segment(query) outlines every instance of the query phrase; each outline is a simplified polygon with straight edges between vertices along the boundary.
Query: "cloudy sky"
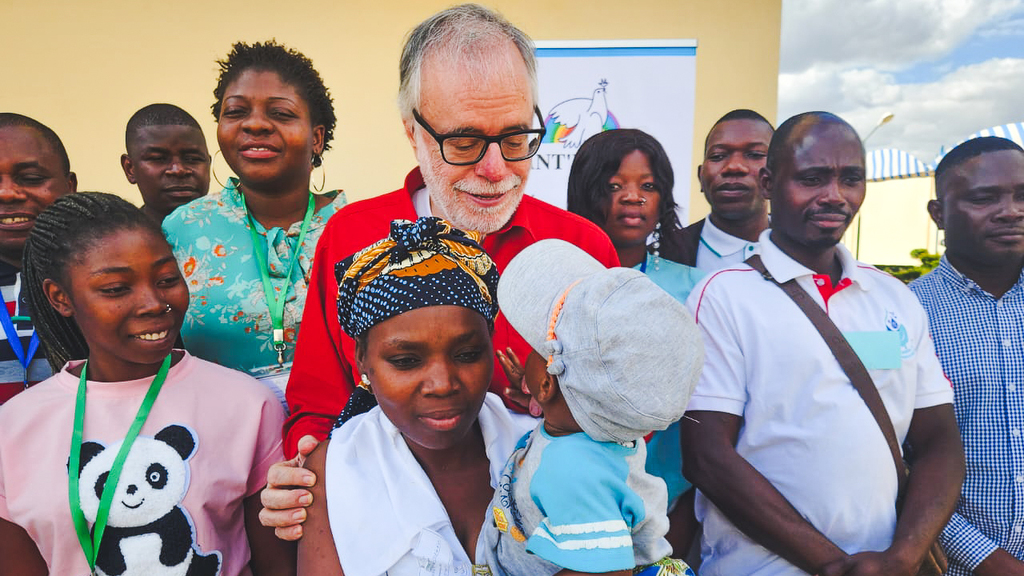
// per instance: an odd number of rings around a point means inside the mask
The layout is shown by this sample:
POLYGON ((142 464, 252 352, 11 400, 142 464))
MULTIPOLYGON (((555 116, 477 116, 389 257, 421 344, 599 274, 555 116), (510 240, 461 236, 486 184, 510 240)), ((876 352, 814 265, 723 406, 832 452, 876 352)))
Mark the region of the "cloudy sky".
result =
POLYGON ((893 120, 877 130, 868 142, 868 149, 893 147, 905 150, 930 164, 943 146, 953 145, 975 131, 1001 124, 1024 121, 1024 0, 783 0, 782 36, 779 87, 779 121, 806 110, 829 110, 847 119, 864 137, 887 111, 894 114, 893 120))

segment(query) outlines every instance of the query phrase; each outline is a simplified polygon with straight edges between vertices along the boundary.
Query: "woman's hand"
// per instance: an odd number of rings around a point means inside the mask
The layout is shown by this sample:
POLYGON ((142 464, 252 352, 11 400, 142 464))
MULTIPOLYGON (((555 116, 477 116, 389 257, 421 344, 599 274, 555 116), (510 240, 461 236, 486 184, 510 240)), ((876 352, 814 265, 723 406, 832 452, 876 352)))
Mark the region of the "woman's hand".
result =
POLYGON ((259 520, 265 527, 273 527, 278 538, 291 541, 301 539, 303 531, 302 524, 306 519, 307 513, 305 509, 314 501, 309 489, 316 484, 316 475, 303 467, 307 456, 320 444, 313 436, 308 435, 301 438, 298 443, 298 454, 295 458, 275 464, 268 470, 268 484, 261 493, 261 501, 263 508, 259 513, 259 520))
POLYGON ((525 380, 525 371, 522 364, 511 347, 507 347, 504 353, 500 350, 496 352, 500 364, 510 384, 504 391, 507 398, 524 409, 528 409, 530 416, 540 417, 544 414, 538 402, 531 396, 525 380))

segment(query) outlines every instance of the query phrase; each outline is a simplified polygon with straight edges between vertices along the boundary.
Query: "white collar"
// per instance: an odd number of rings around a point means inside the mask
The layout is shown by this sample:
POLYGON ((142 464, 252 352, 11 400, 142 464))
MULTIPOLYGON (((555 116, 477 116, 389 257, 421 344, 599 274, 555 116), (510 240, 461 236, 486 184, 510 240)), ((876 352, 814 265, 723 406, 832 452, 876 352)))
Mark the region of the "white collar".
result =
POLYGON ((734 236, 725 232, 716 226, 709 215, 705 220, 701 233, 701 241, 714 253, 721 258, 723 258, 745 249, 750 244, 754 244, 744 239, 734 236))
POLYGON ((426 187, 422 187, 412 193, 411 197, 414 208, 418 218, 433 216, 430 204, 430 197, 428 189, 426 187))
MULTIPOLYGON (((365 414, 354 418, 336 431, 328 448, 325 476, 329 517, 339 558, 347 576, 377 576, 386 572, 408 553, 429 552, 431 557, 423 559, 452 566, 469 563, 469 558, 456 539, 453 543, 441 536, 446 526, 453 537, 448 515, 427 476, 418 463, 398 430, 378 407, 365 414)), ((490 463, 491 486, 496 487, 507 460, 519 439, 536 425, 536 420, 528 416, 511 414, 496 395, 487 392, 479 417, 486 453, 490 463)))
MULTIPOLYGON (((795 278, 815 275, 817 273, 796 261, 775 244, 770 238, 771 230, 770 228, 762 232, 759 239, 761 258, 767 270, 780 284, 795 278)), ((873 280, 866 273, 860 262, 856 260, 846 247, 841 242, 836 245, 838 255, 842 269, 842 278, 848 278, 865 290, 869 290, 873 284, 873 280)))

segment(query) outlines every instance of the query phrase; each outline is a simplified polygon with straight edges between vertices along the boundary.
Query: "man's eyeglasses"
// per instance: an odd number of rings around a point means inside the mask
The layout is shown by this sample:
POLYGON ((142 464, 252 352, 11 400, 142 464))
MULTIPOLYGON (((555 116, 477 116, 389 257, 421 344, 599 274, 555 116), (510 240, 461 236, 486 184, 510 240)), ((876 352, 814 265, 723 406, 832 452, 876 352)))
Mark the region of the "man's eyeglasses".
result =
POLYGON ((536 155, 546 131, 543 127, 543 120, 539 108, 535 107, 534 111, 541 124, 541 128, 520 130, 494 136, 459 134, 438 134, 419 114, 414 108, 412 112, 415 120, 438 142, 443 160, 450 165, 463 166, 477 163, 482 159, 491 143, 498 143, 503 159, 512 162, 526 160, 536 155))

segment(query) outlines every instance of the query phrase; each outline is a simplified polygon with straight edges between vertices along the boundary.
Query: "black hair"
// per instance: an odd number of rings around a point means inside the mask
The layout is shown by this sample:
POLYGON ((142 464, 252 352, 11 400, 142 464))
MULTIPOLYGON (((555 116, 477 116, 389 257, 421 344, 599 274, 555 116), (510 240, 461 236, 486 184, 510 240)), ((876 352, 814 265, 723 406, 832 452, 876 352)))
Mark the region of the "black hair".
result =
POLYGON ((636 129, 616 129, 599 133, 587 139, 578 149, 571 167, 568 182, 567 202, 568 210, 585 218, 604 228, 609 196, 608 182, 619 169, 623 159, 632 152, 639 151, 647 157, 660 198, 659 219, 663 233, 681 227, 675 211, 676 205, 673 197, 674 175, 668 156, 662 146, 653 136, 636 129))
MULTIPOLYGON (((219 120, 221 108, 226 88, 245 72, 250 70, 274 72, 287 84, 294 87, 309 107, 313 126, 324 125, 324 151, 329 150, 336 122, 336 118, 330 93, 309 58, 294 49, 288 48, 272 40, 250 44, 242 42, 235 43, 226 58, 217 62, 220 68, 217 86, 214 90, 215 103, 211 106, 214 117, 219 120)), ((321 154, 314 154, 313 165, 318 168, 322 162, 321 154)))
POLYGON ((70 163, 68 155, 62 142, 55 132, 50 128, 34 119, 20 114, 9 112, 0 112, 0 128, 15 127, 29 128, 37 132, 60 158, 62 170, 65 176, 70 176, 70 163))
POLYGON ((43 289, 43 281, 49 279, 67 288, 67 268, 78 256, 97 245, 112 234, 123 230, 144 229, 163 239, 159 225, 131 203, 115 195, 96 192, 80 192, 61 197, 39 214, 25 244, 22 263, 22 271, 34 325, 45 348, 50 364, 56 372, 69 360, 87 358, 89 353, 88 345, 75 320, 61 315, 51 306, 43 289))
POLYGON ((759 121, 764 123, 774 132, 774 128, 771 122, 767 120, 764 116, 757 112, 749 109, 735 109, 725 114, 714 123, 708 133, 705 139, 704 148, 706 153, 710 136, 716 127, 724 122, 736 120, 746 120, 759 121))
MULTIPOLYGON (((833 113, 821 111, 812 111, 795 115, 783 122, 775 131, 769 144, 766 161, 766 167, 774 176, 781 155, 790 154, 789 141, 794 130, 800 125, 808 121, 813 121, 817 123, 835 123, 846 127, 857 137, 857 132, 849 123, 833 113)), ((861 154, 864 154, 863 142, 861 142, 861 154)))
POLYGON ((126 149, 130 150, 140 130, 145 127, 154 126, 188 126, 202 131, 201 127, 194 117, 180 107, 165 103, 155 103, 146 106, 134 113, 129 120, 126 127, 125 140, 126 149))
POLYGON ((990 136, 970 139, 958 145, 943 157, 935 169, 934 175, 935 179, 937 196, 941 196, 944 188, 939 185, 939 180, 944 176, 946 172, 960 165, 969 160, 987 153, 1008 150, 1024 153, 1024 148, 1011 140, 1000 137, 990 136))

